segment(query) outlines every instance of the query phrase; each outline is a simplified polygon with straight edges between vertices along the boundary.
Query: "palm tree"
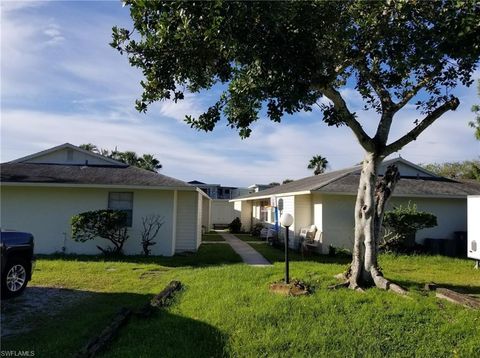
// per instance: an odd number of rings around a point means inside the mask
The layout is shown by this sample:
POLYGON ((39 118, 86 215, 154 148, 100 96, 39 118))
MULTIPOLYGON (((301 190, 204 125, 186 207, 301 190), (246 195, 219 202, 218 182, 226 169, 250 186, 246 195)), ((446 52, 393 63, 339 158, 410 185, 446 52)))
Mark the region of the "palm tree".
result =
POLYGON ((310 169, 314 169, 314 175, 318 175, 324 173, 328 165, 328 160, 320 155, 315 155, 311 159, 307 168, 310 169))
POLYGON ((143 156, 139 158, 138 157, 137 165, 138 167, 151 171, 156 172, 157 170, 162 168, 162 166, 159 161, 159 160, 154 157, 153 155, 149 154, 143 154, 143 156))
POLYGON ((79 148, 92 152, 97 153, 99 153, 98 147, 95 145, 91 143, 87 143, 85 144, 81 144, 80 143, 79 148))
POLYGON ((139 158, 138 158, 136 153, 132 151, 124 151, 126 152, 121 152, 119 153, 120 159, 120 161, 133 166, 138 166, 138 164, 139 158))

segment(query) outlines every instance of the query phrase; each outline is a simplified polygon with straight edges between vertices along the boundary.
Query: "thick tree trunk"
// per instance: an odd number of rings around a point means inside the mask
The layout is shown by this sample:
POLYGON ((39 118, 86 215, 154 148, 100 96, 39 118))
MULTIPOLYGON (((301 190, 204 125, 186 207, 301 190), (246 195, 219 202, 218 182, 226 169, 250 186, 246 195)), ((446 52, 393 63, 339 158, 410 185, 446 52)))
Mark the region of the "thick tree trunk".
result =
POLYGON ((365 286, 369 286, 373 284, 371 272, 371 268, 377 266, 374 225, 375 219, 375 187, 378 167, 383 159, 374 153, 367 153, 364 159, 360 177, 355 209, 355 239, 353 252, 353 256, 349 279, 351 288, 356 289, 365 286))
POLYGON ((402 294, 407 293, 404 289, 384 278, 378 266, 377 255, 378 257, 378 245, 384 210, 389 199, 399 178, 399 174, 396 167, 389 167, 386 172, 381 182, 377 183, 377 172, 383 158, 379 153, 367 153, 364 159, 360 176, 359 185, 355 209, 355 238, 352 262, 349 273, 349 287, 353 289, 360 289, 374 285, 380 288, 393 291, 402 294))

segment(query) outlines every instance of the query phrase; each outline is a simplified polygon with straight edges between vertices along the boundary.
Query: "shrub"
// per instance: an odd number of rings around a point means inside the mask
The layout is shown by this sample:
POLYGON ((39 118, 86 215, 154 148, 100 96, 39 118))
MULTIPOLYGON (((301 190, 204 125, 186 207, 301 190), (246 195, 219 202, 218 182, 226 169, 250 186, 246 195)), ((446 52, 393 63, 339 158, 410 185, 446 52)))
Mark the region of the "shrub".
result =
POLYGON ((229 225, 228 227, 230 232, 233 233, 239 233, 241 232, 241 228, 242 224, 239 218, 237 216, 229 225))
POLYGON ((422 211, 418 211, 415 204, 411 205, 408 203, 407 207, 394 207, 394 210, 385 213, 383 223, 385 230, 385 234, 383 238, 383 242, 379 244, 380 249, 387 252, 401 252, 406 253, 411 251, 415 243, 415 236, 417 231, 423 229, 437 226, 437 220, 436 216, 430 213, 422 211))
POLYGON ((72 239, 78 242, 85 242, 99 237, 110 241, 113 245, 113 247, 103 248, 97 245, 97 247, 104 255, 118 255, 123 253, 123 246, 128 238, 127 228, 126 224, 127 220, 127 215, 125 212, 116 210, 99 210, 95 211, 89 211, 73 216, 71 220, 72 234, 72 239))
POLYGON ((261 233, 261 231, 264 227, 265 226, 261 223, 256 223, 253 227, 251 231, 251 235, 257 237, 259 237, 261 233))

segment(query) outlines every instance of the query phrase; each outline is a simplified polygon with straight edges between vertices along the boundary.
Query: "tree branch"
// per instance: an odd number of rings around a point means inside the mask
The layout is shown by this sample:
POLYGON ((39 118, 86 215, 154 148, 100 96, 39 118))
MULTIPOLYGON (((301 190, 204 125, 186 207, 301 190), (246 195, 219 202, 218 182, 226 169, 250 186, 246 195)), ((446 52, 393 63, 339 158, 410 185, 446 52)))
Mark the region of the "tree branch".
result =
POLYGON ((356 120, 354 115, 350 112, 344 100, 338 91, 332 87, 327 88, 321 88, 321 92, 328 98, 332 101, 336 109, 343 113, 346 121, 347 126, 351 129, 357 138, 364 149, 370 151, 374 149, 374 145, 372 140, 366 133, 363 129, 360 123, 356 120))
POLYGON ((414 140, 427 128, 437 119, 443 115, 446 112, 450 110, 455 110, 461 102, 455 97, 453 97, 428 115, 414 128, 402 137, 387 146, 384 151, 384 156, 387 156, 399 150, 407 144, 414 140))
POLYGON ((403 108, 423 87, 434 77, 433 73, 423 78, 423 80, 419 81, 412 89, 405 94, 405 95, 398 103, 394 104, 395 113, 396 112, 403 108))
POLYGON ((391 108, 395 106, 388 91, 378 79, 372 74, 372 70, 369 69, 365 62, 362 60, 358 62, 358 67, 362 74, 368 81, 374 90, 381 102, 383 111, 390 111, 391 108))

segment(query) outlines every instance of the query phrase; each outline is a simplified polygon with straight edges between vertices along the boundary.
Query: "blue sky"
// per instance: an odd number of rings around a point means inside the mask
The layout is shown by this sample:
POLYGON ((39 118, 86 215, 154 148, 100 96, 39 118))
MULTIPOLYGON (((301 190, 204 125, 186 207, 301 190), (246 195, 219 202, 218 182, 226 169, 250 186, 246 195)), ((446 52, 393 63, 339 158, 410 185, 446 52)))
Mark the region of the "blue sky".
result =
MULTIPOLYGON (((297 179, 312 174, 306 167, 309 160, 314 154, 320 154, 329 160, 331 170, 353 165, 361 160, 363 152, 348 128, 330 128, 322 124, 320 112, 303 113, 288 117, 278 125, 263 118, 255 126, 250 139, 241 140, 236 132, 222 124, 211 133, 196 132, 183 122, 185 114, 200 114, 212 100, 213 94, 188 95, 185 100, 177 104, 164 102, 153 105, 145 116, 134 111, 134 102, 141 92, 139 71, 129 66, 127 58, 120 55, 107 44, 111 41, 111 28, 115 25, 131 28, 128 8, 123 8, 120 1, 57 1, 45 2, 1 1, 1 162, 7 161, 66 142, 77 144, 91 142, 102 148, 125 150, 154 154, 163 164, 162 173, 187 181, 196 180, 227 185, 247 186, 254 183, 267 183, 288 178, 297 179)), ((399 154, 416 163, 453 161, 479 158, 480 142, 474 140, 472 129, 466 124, 473 118, 470 108, 473 103, 479 102, 475 87, 467 88, 459 86, 455 92, 462 102, 457 111, 446 114, 414 142, 405 147, 399 154)), ((375 113, 361 111, 362 103, 353 89, 345 88, 342 92, 368 132, 372 133, 378 117, 375 113)), ((420 116, 413 106, 408 106, 397 116, 390 138, 394 140, 413 127, 413 121, 420 116)))

